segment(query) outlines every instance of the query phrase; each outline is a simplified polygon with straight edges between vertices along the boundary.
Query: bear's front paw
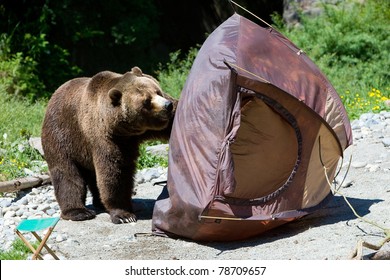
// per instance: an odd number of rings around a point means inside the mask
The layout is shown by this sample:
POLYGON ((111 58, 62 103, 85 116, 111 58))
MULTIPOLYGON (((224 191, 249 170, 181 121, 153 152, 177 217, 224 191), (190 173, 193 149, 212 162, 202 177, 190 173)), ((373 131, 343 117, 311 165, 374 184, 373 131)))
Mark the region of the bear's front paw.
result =
POLYGON ((114 210, 110 210, 109 214, 110 214, 112 222, 115 224, 130 223, 136 222, 137 220, 137 219, 136 215, 130 212, 120 209, 116 209, 114 210))
POLYGON ((72 209, 68 209, 63 211, 62 210, 61 217, 66 220, 79 221, 87 220, 95 218, 96 214, 93 210, 85 208, 76 208, 72 209))

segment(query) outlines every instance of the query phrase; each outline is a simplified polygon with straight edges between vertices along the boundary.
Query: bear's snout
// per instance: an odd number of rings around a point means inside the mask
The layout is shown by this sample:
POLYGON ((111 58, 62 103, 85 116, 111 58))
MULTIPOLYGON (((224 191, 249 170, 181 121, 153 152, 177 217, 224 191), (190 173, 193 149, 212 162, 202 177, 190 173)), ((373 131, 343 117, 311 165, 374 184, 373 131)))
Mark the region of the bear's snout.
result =
POLYGON ((172 112, 173 110, 173 103, 170 101, 168 99, 164 106, 165 110, 169 111, 167 112, 172 112))
POLYGON ((161 96, 157 96, 159 95, 155 96, 152 102, 153 105, 155 109, 163 111, 164 110, 168 112, 168 113, 172 112, 173 108, 173 103, 169 100, 161 96))

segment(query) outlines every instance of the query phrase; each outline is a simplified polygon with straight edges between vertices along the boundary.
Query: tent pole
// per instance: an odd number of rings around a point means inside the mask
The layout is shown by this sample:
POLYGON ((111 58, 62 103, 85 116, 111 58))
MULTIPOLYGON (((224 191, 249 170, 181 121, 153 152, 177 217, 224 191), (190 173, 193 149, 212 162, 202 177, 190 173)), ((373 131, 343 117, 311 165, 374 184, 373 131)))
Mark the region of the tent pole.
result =
POLYGON ((243 10, 250 14, 265 24, 269 27, 273 29, 275 28, 273 27, 265 21, 256 15, 245 8, 237 3, 231 0, 229 0, 231 3, 237 6, 243 10))

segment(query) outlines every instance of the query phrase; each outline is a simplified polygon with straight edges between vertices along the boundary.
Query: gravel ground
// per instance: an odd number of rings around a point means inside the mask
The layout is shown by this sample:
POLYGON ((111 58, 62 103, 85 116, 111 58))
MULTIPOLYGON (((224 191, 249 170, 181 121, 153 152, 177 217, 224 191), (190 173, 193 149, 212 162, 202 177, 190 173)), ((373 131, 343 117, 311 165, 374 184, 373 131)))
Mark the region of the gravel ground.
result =
MULTIPOLYGON (((384 231, 358 219, 339 194, 323 209, 302 219, 282 226, 255 238, 238 242, 214 243, 199 243, 188 240, 151 236, 151 219, 154 202, 162 188, 148 183, 138 185, 135 200, 138 211, 139 222, 132 224, 113 225, 107 213, 101 213, 93 220, 78 222, 60 220, 56 228, 57 240, 52 246, 63 259, 82 260, 127 260, 131 259, 148 260, 170 260, 174 259, 187 260, 257 259, 270 260, 336 260, 349 259, 359 240, 377 244, 384 238, 384 231), (64 236, 63 240, 57 236, 64 236)), ((339 180, 343 178, 352 154, 351 166, 341 189, 358 213, 366 219, 373 221, 385 228, 390 228, 390 150, 389 146, 390 128, 390 114, 378 116, 378 121, 373 121, 375 115, 364 116, 358 121, 353 122, 354 134, 354 144, 347 149, 339 180)), ((364 258, 369 258, 375 251, 363 248, 364 258)), ((390 250, 389 242, 384 245, 381 250, 390 250)))

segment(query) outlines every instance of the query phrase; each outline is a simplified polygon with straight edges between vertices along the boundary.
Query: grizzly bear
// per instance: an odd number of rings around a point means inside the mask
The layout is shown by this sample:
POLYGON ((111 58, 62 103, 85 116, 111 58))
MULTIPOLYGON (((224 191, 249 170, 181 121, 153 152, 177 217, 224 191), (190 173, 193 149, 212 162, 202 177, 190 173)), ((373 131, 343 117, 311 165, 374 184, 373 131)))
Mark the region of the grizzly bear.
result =
POLYGON ((55 196, 61 210, 61 218, 69 220, 79 221, 93 218, 97 215, 95 211, 85 206, 88 188, 92 194, 94 207, 103 209, 108 212, 113 223, 117 224, 121 223, 136 222, 136 216, 133 212, 131 199, 133 192, 133 177, 136 170, 136 162, 139 155, 139 146, 142 141, 152 138, 169 138, 171 126, 178 101, 162 91, 158 81, 151 76, 142 73, 141 69, 135 67, 123 75, 108 71, 101 72, 90 78, 76 78, 65 83, 56 90, 49 101, 42 127, 42 144, 55 192, 55 196))

